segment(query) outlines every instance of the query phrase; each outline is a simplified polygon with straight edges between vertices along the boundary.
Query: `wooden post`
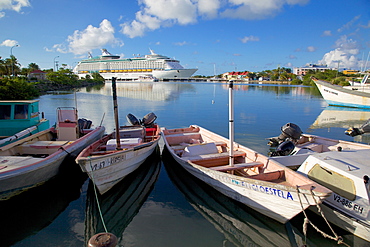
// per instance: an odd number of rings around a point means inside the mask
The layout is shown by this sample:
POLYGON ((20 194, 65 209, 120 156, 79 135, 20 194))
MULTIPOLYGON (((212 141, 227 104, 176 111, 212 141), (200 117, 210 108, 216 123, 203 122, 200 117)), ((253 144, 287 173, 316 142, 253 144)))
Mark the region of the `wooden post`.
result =
POLYGON ((119 132, 120 126, 119 128, 118 111, 117 97, 116 92, 116 77, 112 77, 112 84, 113 98, 114 114, 115 120, 115 124, 116 132, 115 130, 116 136, 116 150, 120 150, 122 149, 120 143, 120 136, 119 132))

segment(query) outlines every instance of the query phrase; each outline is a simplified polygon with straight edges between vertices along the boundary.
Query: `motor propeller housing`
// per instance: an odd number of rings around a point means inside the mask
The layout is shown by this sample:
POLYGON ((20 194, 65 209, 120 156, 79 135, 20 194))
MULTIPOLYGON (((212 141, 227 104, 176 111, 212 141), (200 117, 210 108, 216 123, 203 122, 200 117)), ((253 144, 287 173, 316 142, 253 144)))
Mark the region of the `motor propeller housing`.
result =
POLYGON ((139 119, 132 114, 130 112, 126 117, 128 122, 132 125, 142 125, 146 127, 148 127, 152 125, 157 118, 157 116, 152 112, 145 115, 142 120, 139 119))

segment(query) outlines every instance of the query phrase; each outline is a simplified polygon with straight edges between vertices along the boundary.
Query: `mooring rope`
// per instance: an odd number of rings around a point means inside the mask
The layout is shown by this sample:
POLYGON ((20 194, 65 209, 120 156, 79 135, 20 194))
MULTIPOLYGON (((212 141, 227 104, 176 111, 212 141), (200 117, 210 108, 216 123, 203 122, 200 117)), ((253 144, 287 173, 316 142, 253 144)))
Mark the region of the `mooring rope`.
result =
POLYGON ((90 164, 92 179, 94 191, 96 201, 99 213, 104 229, 107 234, 108 232, 107 228, 105 224, 105 223, 101 210, 100 206, 97 192, 94 178, 94 175, 91 163, 91 158, 90 161, 89 159, 90 163, 90 164))
POLYGON ((321 215, 324 219, 335 237, 331 236, 327 234, 321 230, 316 226, 309 220, 304 208, 303 205, 300 195, 299 186, 296 186, 297 192, 301 207, 305 217, 303 225, 303 232, 306 239, 307 227, 308 223, 318 232, 323 236, 326 238, 328 238, 337 241, 337 244, 343 244, 347 246, 350 246, 344 242, 342 237, 337 235, 324 215, 321 208, 317 202, 315 198, 311 187, 310 191, 313 198, 317 207, 318 207, 318 211, 319 211, 321 215))

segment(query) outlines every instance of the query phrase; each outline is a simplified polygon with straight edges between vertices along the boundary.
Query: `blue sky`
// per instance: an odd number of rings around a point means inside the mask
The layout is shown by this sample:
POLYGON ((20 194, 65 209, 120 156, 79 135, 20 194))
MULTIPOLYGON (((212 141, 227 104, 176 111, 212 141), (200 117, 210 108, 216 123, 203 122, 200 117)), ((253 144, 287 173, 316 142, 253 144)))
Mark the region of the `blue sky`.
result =
POLYGON ((152 0, 124 1, 112 0, 108 1, 96 0, 46 0, 42 1, 30 0, 0 0, 0 55, 3 59, 9 57, 12 52, 24 68, 30 63, 37 63, 42 69, 53 68, 54 60, 72 67, 79 61, 86 58, 89 51, 95 56, 102 54, 100 48, 106 48, 111 53, 128 58, 136 54, 144 55, 149 53, 149 48, 160 54, 178 59, 185 68, 198 68, 196 74, 207 75, 219 74, 230 71, 260 71, 282 67, 293 68, 303 66, 309 63, 321 63, 333 67, 343 68, 356 69, 370 68, 370 62, 366 64, 370 48, 370 0, 189 0, 152 0))

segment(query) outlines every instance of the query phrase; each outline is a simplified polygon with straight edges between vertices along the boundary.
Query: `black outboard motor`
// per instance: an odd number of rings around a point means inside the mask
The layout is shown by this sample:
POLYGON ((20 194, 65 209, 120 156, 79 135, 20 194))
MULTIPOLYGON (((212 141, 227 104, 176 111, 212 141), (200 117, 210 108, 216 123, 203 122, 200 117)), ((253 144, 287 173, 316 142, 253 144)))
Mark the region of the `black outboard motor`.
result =
POLYGON ((142 125, 145 127, 151 127, 156 119, 157 119, 157 116, 152 112, 145 115, 142 120, 136 118, 133 114, 129 113, 126 117, 128 122, 132 125, 142 125))
POLYGON ((271 157, 278 156, 286 156, 291 154, 295 147, 294 143, 291 141, 284 141, 277 147, 275 151, 271 152, 270 155, 271 157))
POLYGON ((152 112, 147 114, 143 117, 142 121, 142 125, 144 125, 146 127, 150 127, 154 122, 157 118, 157 116, 152 112))
POLYGON ((302 132, 299 126, 293 123, 288 123, 281 127, 281 133, 278 137, 270 138, 269 141, 268 145, 272 147, 274 147, 278 146, 285 141, 289 140, 294 142, 298 140, 300 137, 302 133, 302 132))
POLYGON ((345 132, 345 134, 353 137, 359 135, 365 134, 366 133, 370 133, 370 119, 369 119, 359 128, 352 127, 348 128, 345 132))
POLYGON ((127 114, 126 118, 128 122, 132 125, 141 125, 141 121, 136 118, 133 114, 129 113, 130 114, 127 114))

